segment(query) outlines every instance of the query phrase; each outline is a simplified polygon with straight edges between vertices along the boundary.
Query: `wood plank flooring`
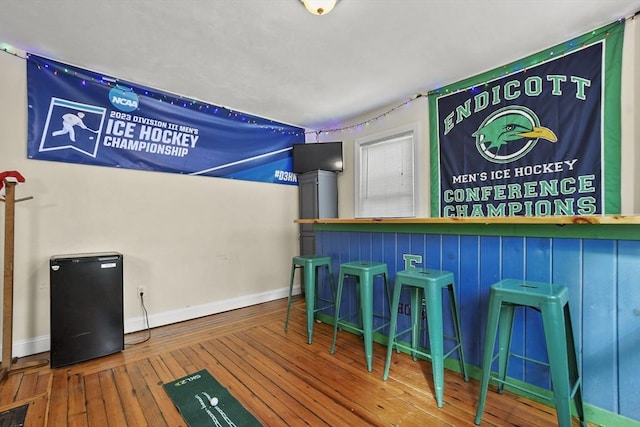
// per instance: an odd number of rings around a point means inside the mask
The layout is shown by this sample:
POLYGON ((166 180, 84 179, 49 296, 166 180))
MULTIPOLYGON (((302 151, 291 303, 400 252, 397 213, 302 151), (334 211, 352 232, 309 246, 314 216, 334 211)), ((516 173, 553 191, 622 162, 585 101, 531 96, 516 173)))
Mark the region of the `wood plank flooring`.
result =
MULTIPOLYGON (((444 408, 438 408, 434 398, 430 362, 424 361, 414 362, 407 354, 394 354, 389 379, 382 381, 386 347, 374 343, 374 370, 370 373, 366 371, 361 338, 346 332, 339 332, 335 356, 329 353, 333 329, 329 324, 315 323, 313 344, 307 344, 305 314, 292 309, 288 333, 283 331, 287 300, 279 300, 159 328, 152 329, 150 341, 128 346, 120 353, 57 369, 46 366, 11 372, 0 386, 0 411, 29 403, 26 426, 175 427, 187 425, 163 389, 162 384, 205 368, 266 426, 473 426, 479 385, 477 380, 463 381, 461 374, 445 370, 444 408)), ((501 395, 489 390, 482 426, 556 426, 555 409, 507 392, 501 395)), ((146 331, 126 336, 126 343, 143 342, 146 331)), ((46 358, 48 353, 20 359, 24 361, 46 358)))

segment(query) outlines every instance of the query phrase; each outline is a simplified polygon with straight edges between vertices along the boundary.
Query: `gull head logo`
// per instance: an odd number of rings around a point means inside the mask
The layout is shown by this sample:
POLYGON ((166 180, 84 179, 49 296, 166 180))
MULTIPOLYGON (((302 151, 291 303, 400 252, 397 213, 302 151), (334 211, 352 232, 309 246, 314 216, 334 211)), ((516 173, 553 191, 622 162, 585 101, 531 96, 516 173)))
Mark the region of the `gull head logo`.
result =
POLYGON ((540 125, 537 115, 530 109, 520 106, 511 106, 497 110, 486 118, 479 127, 477 131, 472 134, 476 139, 476 147, 481 155, 490 162, 497 163, 508 163, 520 159, 532 150, 540 139, 544 139, 553 143, 558 140, 553 131, 540 125))

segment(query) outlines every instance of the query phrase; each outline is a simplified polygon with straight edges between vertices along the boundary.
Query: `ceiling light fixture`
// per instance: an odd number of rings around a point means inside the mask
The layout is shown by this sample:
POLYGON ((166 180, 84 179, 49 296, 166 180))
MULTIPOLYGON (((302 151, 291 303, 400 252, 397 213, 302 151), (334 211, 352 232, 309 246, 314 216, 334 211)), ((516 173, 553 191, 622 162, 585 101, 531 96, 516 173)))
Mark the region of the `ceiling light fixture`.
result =
POLYGON ((309 12, 315 15, 319 15, 320 16, 328 14, 335 6, 338 0, 301 0, 304 5, 309 12))

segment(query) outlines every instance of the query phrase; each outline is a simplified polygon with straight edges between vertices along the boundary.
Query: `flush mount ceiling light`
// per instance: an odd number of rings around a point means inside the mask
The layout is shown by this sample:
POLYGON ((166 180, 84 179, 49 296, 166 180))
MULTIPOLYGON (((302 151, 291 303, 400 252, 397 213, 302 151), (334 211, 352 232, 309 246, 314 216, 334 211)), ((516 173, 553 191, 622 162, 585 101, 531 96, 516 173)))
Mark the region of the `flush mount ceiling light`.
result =
POLYGON ((338 0, 301 0, 304 5, 309 12, 315 15, 319 15, 319 16, 328 14, 335 6, 338 0))

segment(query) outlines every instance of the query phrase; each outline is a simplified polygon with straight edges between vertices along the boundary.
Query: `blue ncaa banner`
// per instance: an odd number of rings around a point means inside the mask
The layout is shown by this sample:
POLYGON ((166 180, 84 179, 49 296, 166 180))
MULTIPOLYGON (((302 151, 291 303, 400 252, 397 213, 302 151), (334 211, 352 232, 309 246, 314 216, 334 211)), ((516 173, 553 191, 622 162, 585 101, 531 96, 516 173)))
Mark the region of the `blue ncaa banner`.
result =
POLYGON ((620 61, 624 22, 618 22, 573 41, 493 71, 444 88, 429 95, 430 103, 432 182, 432 215, 444 217, 472 217, 590 215, 620 212, 620 61))
POLYGON ((304 141, 304 129, 161 92, 29 54, 27 62, 28 102, 28 158, 132 169, 229 178, 295 185, 298 181, 292 170, 291 146, 304 141))

